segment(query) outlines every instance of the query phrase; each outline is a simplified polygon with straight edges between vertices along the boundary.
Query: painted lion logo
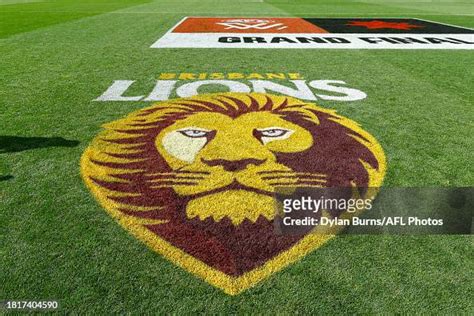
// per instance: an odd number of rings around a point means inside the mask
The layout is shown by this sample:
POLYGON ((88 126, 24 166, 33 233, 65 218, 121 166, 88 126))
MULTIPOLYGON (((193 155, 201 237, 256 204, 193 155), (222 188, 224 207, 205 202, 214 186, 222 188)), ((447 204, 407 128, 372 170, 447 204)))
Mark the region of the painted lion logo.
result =
POLYGON ((382 149, 375 139, 354 122, 331 111, 290 97, 261 94, 222 93, 205 95, 162 102, 133 113, 125 118, 105 125, 105 129, 85 151, 81 163, 83 178, 100 203, 126 228, 154 249, 181 266, 232 294, 237 293, 315 248, 307 244, 320 245, 327 236, 295 236, 279 235, 274 232, 275 210, 275 192, 281 187, 380 187, 385 171, 385 159, 382 149), (292 252, 296 253, 283 263, 280 258, 292 252), (298 252, 298 247, 305 248, 298 252))

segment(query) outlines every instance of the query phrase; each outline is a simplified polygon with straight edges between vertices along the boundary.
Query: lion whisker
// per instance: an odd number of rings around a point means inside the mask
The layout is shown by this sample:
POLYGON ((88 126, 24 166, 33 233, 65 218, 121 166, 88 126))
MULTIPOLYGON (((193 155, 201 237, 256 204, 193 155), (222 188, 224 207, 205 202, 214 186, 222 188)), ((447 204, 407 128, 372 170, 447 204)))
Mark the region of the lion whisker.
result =
POLYGON ((172 188, 176 186, 193 186, 198 184, 196 183, 174 183, 172 184, 162 184, 150 186, 150 188, 154 189, 163 188, 172 188))
POLYGON ((290 184, 296 184, 313 183, 325 183, 328 181, 321 179, 298 179, 297 181, 293 182, 274 182, 270 182, 269 185, 273 185, 290 184))
MULTIPOLYGON (((184 181, 180 179, 153 179, 146 182, 151 183, 168 183, 172 184, 177 183, 183 183, 196 184, 199 182, 193 181, 184 181)), ((186 180, 196 180, 194 179, 183 179, 186 180)))
POLYGON ((327 176, 323 175, 282 175, 280 176, 263 176, 262 179, 265 180, 288 179, 311 179, 324 178, 327 176))
POLYGON ((259 174, 265 174, 282 173, 292 173, 292 174, 296 172, 289 170, 272 170, 270 171, 260 171, 256 173, 259 174))
POLYGON ((151 176, 156 175, 181 175, 185 174, 194 175, 208 175, 211 173, 209 172, 200 172, 188 171, 177 171, 175 172, 166 172, 152 173, 148 173, 146 174, 151 176))
POLYGON ((202 177, 198 177, 182 176, 184 177, 178 176, 155 176, 155 178, 147 180, 147 182, 151 182, 169 180, 169 181, 174 180, 202 180, 206 178, 202 177))
POLYGON ((173 171, 173 172, 180 173, 184 173, 201 174, 210 174, 210 172, 206 171, 197 171, 187 170, 183 170, 179 168, 178 169, 173 171))
POLYGON ((312 187, 321 188, 325 187, 323 185, 315 184, 301 184, 295 183, 297 184, 284 184, 274 185, 274 187, 295 187, 299 188, 304 187, 312 187))
POLYGON ((302 172, 286 171, 281 170, 283 171, 261 171, 256 173, 258 174, 269 175, 276 175, 281 174, 282 176, 286 176, 286 175, 290 176, 291 175, 295 176, 299 175, 318 176, 325 177, 328 175, 319 173, 302 172))

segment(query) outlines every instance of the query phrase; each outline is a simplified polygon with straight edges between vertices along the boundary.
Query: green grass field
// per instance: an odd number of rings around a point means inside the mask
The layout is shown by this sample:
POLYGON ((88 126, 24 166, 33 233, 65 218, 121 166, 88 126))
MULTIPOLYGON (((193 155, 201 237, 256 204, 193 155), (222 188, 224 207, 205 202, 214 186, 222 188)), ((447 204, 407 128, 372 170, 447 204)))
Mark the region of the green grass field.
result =
POLYGON ((79 160, 84 150, 101 129, 101 125, 148 106, 150 102, 94 102, 115 80, 136 80, 129 95, 149 93, 159 73, 266 72, 301 73, 305 78, 342 80, 367 94, 367 99, 352 102, 316 101, 320 106, 331 109, 358 122, 380 142, 388 159, 384 186, 450 187, 474 185, 473 155, 474 141, 474 63, 472 50, 405 50, 181 49, 150 49, 150 45, 185 16, 318 17, 398 17, 417 18, 474 28, 474 5, 469 1, 335 1, 309 0, 221 1, 199 0, 29 1, 0 1, 0 299, 58 299, 63 311, 78 313, 223 313, 334 314, 397 313, 472 314, 474 310, 473 236, 342 236, 333 239, 301 260, 237 296, 229 296, 158 255, 117 225, 95 200, 80 178, 79 160))

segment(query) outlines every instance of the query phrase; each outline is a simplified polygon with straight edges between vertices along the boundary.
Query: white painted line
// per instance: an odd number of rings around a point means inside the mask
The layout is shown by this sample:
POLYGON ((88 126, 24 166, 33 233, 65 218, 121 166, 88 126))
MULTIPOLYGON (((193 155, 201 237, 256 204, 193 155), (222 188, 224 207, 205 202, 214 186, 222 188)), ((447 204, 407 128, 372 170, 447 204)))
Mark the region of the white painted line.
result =
POLYGON ((433 23, 438 24, 444 25, 452 27, 460 28, 470 30, 474 30, 474 29, 457 25, 449 24, 436 21, 425 19, 413 18, 413 19, 421 21, 433 23))

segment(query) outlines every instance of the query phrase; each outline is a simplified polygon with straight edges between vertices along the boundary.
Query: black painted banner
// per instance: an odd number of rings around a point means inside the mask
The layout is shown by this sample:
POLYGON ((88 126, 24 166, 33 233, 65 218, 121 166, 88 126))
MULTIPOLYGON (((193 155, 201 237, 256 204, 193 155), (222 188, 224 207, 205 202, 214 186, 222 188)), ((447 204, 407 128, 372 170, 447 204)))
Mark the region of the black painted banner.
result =
POLYGON ((305 18, 303 19, 320 28, 325 30, 329 33, 376 33, 399 34, 415 33, 416 34, 473 34, 474 30, 457 26, 448 25, 442 23, 416 19, 398 18, 399 19, 391 18, 305 18))

